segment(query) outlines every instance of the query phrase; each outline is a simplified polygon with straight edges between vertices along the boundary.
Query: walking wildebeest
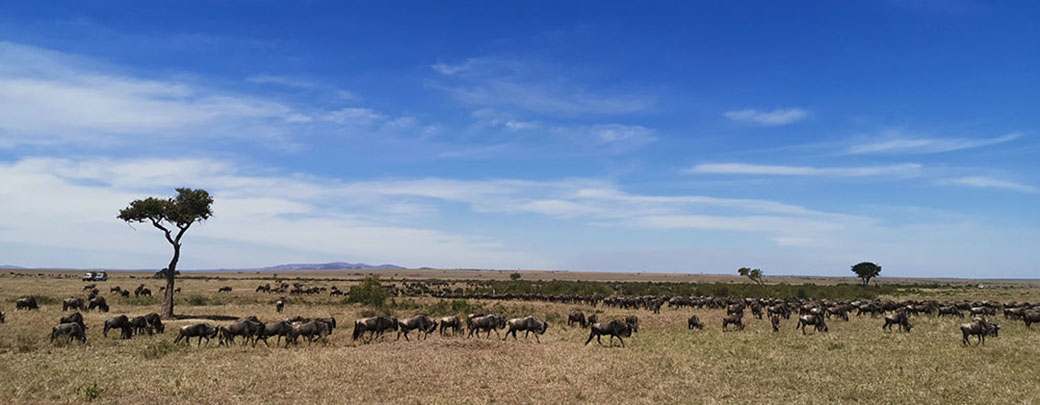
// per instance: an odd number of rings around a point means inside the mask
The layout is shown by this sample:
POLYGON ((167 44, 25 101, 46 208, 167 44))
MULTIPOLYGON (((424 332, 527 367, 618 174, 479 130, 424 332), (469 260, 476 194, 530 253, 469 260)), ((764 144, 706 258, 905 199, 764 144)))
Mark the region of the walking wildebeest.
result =
POLYGON ((639 326, 639 318, 635 315, 631 315, 625 318, 625 322, 629 327, 633 333, 634 333, 638 332, 639 326))
POLYGON ((436 330, 437 322, 432 320, 430 317, 424 314, 419 314, 412 317, 399 321, 398 325, 399 327, 396 341, 399 340, 402 334, 403 334, 407 342, 409 341, 408 334, 411 330, 419 329, 419 338, 427 337, 436 330))
POLYGON ((317 320, 312 320, 308 322, 300 322, 292 324, 292 328, 286 336, 286 349, 290 343, 298 344, 297 339, 300 335, 307 338, 310 345, 316 338, 327 344, 326 336, 329 331, 329 325, 325 322, 317 320))
POLYGON ((377 336, 382 336, 386 330, 392 330, 396 331, 399 327, 399 323, 397 319, 383 316, 375 316, 356 320, 352 336, 352 340, 356 340, 360 337, 362 337, 365 332, 369 332, 369 336, 368 343, 377 336))
POLYGON ((600 338, 603 335, 610 335, 610 345, 613 346, 613 340, 615 337, 620 341, 622 347, 625 347, 621 336, 630 337, 632 332, 627 323, 616 320, 612 320, 607 322, 597 323, 592 324, 590 328, 590 334, 584 345, 587 345, 595 337, 598 343, 602 345, 600 338))
POLYGON ((580 325, 583 329, 587 327, 585 315, 581 312, 576 312, 571 313, 568 317, 568 321, 567 325, 569 327, 576 323, 580 325))
POLYGON ((38 310, 39 308, 36 301, 35 297, 27 297, 19 298, 16 302, 16 310, 38 310))
POLYGON ((75 323, 79 324, 84 331, 88 328, 87 327, 84 322, 82 314, 77 312, 61 317, 58 324, 67 323, 75 323))
POLYGON ((275 303, 277 313, 282 313, 285 305, 285 299, 286 298, 282 297, 275 303))
POLYGON ((73 297, 64 300, 63 303, 62 311, 65 311, 71 308, 73 309, 77 309, 82 311, 86 311, 86 306, 85 301, 81 298, 73 297))
POLYGON ((211 339, 217 336, 218 330, 217 328, 207 323, 198 323, 198 324, 182 326, 178 336, 173 343, 176 344, 184 338, 186 342, 190 347, 190 339, 193 337, 198 337, 198 345, 202 345, 202 339, 205 337, 207 346, 211 339))
POLYGON ((109 312, 109 307, 104 297, 99 297, 92 298, 89 302, 89 304, 87 309, 88 311, 92 310, 96 308, 101 312, 109 312))
POLYGON ((229 286, 223 286, 225 287, 221 287, 218 289, 218 293, 223 292, 232 292, 232 288, 229 286))
POLYGON ((443 317, 439 319, 440 331, 441 335, 446 335, 447 330, 452 330, 452 336, 454 336, 461 333, 462 329, 460 320, 457 316, 453 316, 443 317))
POLYGON ((468 328, 469 326, 468 336, 471 338, 476 331, 478 338, 481 331, 486 331, 488 339, 492 330, 496 333, 496 337, 501 337, 497 329, 504 329, 506 326, 506 322, 505 318, 491 313, 490 315, 478 316, 468 319, 468 328))
POLYGON ((901 311, 894 314, 888 315, 884 317, 885 321, 883 326, 883 330, 890 329, 892 325, 898 325, 899 329, 909 333, 913 325, 909 322, 909 318, 906 312, 901 311))
POLYGON ((978 336, 978 341, 976 345, 980 344, 984 344, 985 338, 988 335, 998 336, 999 330, 999 325, 995 323, 991 323, 982 318, 975 318, 972 323, 962 324, 960 327, 963 336, 962 341, 963 346, 969 345, 969 336, 974 335, 978 336))
POLYGON ((51 338, 52 343, 58 336, 67 336, 70 343, 73 339, 80 340, 84 345, 86 342, 86 335, 81 325, 77 323, 62 323, 52 328, 51 338))
POLYGON ((287 337, 292 328, 292 324, 286 320, 281 320, 274 322, 265 324, 258 338, 259 339, 264 341, 265 345, 269 346, 267 339, 270 336, 277 336, 276 345, 281 341, 282 337, 287 337))
POLYGON ((805 327, 808 326, 814 326, 816 331, 821 332, 828 332, 828 328, 826 324, 823 316, 819 315, 810 314, 800 316, 796 329, 801 329, 804 336, 806 334, 805 327))
POLYGON ((114 329, 118 329, 121 331, 120 338, 125 339, 130 339, 132 335, 133 329, 129 319, 126 315, 120 315, 109 319, 104 322, 103 336, 107 337, 107 331, 114 329))
POLYGON ((1027 311, 1022 314, 1022 319, 1028 328, 1031 328, 1031 324, 1036 323, 1040 323, 1040 311, 1027 311))
POLYGON ((722 329, 727 331, 727 326, 731 324, 736 326, 740 330, 744 330, 744 325, 742 321, 742 311, 734 314, 725 316, 722 321, 722 329))
POLYGON ((697 315, 692 315, 688 320, 688 329, 693 329, 695 328, 699 330, 703 329, 704 326, 699 319, 697 315))
POLYGON ((770 320, 773 332, 779 332, 780 328, 780 317, 776 315, 770 315, 770 320))
POLYGON ((507 322, 508 328, 503 339, 504 341, 511 333, 516 341, 517 340, 516 331, 525 331, 525 340, 531 332, 535 332, 536 341, 540 344, 540 340, 538 336, 544 334, 548 326, 547 322, 544 322, 532 316, 521 318, 515 318, 511 319, 507 322))
POLYGON ((241 319, 227 326, 220 326, 218 329, 218 346, 226 344, 230 346, 236 336, 242 336, 244 341, 243 344, 248 344, 251 339, 255 348, 257 339, 263 332, 264 324, 258 321, 255 317, 250 317, 253 319, 241 319))

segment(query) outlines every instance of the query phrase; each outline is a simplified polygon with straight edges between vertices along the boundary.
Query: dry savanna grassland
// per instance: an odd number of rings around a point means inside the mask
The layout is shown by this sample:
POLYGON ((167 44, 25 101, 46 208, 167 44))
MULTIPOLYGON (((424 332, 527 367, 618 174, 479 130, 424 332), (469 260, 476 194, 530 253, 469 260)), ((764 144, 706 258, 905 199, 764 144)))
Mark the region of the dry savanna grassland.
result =
MULTIPOLYGON (((96 283, 111 307, 110 313, 86 312, 87 344, 49 341, 50 330, 62 315, 61 299, 84 296, 77 272, 9 271, 0 273, 0 309, 7 317, 0 329, 0 403, 74 403, 90 401, 110 403, 562 403, 1040 403, 1040 328, 1000 319, 1000 335, 979 346, 963 347, 958 326, 967 320, 917 316, 911 333, 881 331, 882 318, 867 316, 829 320, 829 333, 803 334, 795 329, 795 317, 783 321, 780 333, 772 332, 768 321, 744 317, 749 326, 741 331, 722 331, 723 310, 662 308, 660 312, 529 301, 453 300, 449 306, 432 297, 395 297, 390 312, 401 318, 422 312, 455 313, 463 317, 470 311, 498 312, 511 316, 534 315, 550 323, 541 339, 498 339, 432 336, 425 340, 397 341, 392 333, 367 345, 351 340, 352 322, 373 310, 324 293, 311 296, 290 296, 284 314, 274 312, 278 295, 253 292, 257 285, 271 282, 269 273, 205 273, 206 278, 180 278, 176 311, 183 319, 167 320, 167 333, 121 340, 116 331, 102 338, 103 320, 119 314, 134 316, 159 311, 159 281, 143 273, 110 272, 110 281, 96 283), (338 325, 328 342, 290 347, 230 345, 173 345, 179 326, 205 321, 217 325, 230 323, 213 318, 250 316, 269 322, 291 316, 336 317, 338 325), (568 312, 598 313, 601 319, 638 315, 641 321, 639 331, 625 340, 626 347, 584 344, 588 330, 565 325, 568 312), (122 298, 108 292, 114 286, 132 289, 143 282, 158 297, 122 298), (14 311, 14 300, 29 295, 40 297, 39 311, 14 311), (707 325, 703 330, 688 330, 685 321, 694 313, 707 325), (233 287, 231 293, 217 293, 222 286, 233 287)), ((1038 301, 1040 290, 1034 283, 1003 282, 991 288, 938 287, 914 289, 894 299, 1038 301)), ((281 273, 309 286, 348 288, 360 281, 363 271, 281 273)), ((499 273, 411 272, 431 278, 509 278, 499 273)), ((581 277, 580 273, 544 273, 524 278, 581 277)), ((393 271, 382 272, 384 282, 392 282, 393 271)))

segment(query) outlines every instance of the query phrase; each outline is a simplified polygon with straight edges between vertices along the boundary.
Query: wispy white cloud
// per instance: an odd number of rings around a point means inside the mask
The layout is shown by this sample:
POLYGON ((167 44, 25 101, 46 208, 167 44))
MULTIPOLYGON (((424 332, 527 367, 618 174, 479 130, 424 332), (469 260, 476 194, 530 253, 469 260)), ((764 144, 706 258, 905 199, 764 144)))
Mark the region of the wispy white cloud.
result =
POLYGON ((970 176, 953 179, 946 182, 950 184, 979 188, 987 188, 1008 190, 1026 193, 1040 193, 1040 187, 984 176, 970 176))
POLYGON ((841 167, 786 166, 780 165, 765 165, 741 163, 704 163, 685 170, 684 173, 697 174, 720 174, 755 175, 802 176, 858 177, 877 176, 915 176, 920 174, 922 165, 913 163, 876 166, 841 167))
POLYGON ((1019 133, 1013 133, 991 138, 949 138, 917 137, 907 136, 898 131, 888 131, 881 136, 881 140, 862 143, 848 147, 847 154, 928 154, 948 152, 994 145, 1012 141, 1018 139, 1023 135, 1019 133))
POLYGON ((763 111, 751 109, 739 110, 726 112, 724 115, 728 118, 735 121, 749 122, 767 126, 775 126, 791 124, 805 119, 810 114, 807 110, 800 108, 782 108, 769 111, 763 111))
POLYGON ((251 83, 277 85, 289 87, 307 89, 316 87, 316 85, 312 82, 305 80, 282 76, 263 74, 248 76, 245 80, 251 83))

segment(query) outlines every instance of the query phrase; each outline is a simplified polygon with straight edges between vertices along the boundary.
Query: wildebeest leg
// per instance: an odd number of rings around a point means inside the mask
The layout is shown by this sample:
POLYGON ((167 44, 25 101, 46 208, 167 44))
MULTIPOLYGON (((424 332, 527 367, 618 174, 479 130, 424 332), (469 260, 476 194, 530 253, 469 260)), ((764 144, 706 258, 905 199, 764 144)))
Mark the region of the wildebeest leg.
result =
POLYGON ((590 334, 588 338, 585 343, 586 346, 592 339, 595 334, 593 331, 590 331, 590 334))
POLYGON ((626 347, 624 345, 623 338, 622 340, 621 336, 617 336, 618 339, 620 343, 622 348, 626 347))
POLYGON ((540 345, 540 340, 537 333, 536 335, 535 333, 536 340, 540 345))

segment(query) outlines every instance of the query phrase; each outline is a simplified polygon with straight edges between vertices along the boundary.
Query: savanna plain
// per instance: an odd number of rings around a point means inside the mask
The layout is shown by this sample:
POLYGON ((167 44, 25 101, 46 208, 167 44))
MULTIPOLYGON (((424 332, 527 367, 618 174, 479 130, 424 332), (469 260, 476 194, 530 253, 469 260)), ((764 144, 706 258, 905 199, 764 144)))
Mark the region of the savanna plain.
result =
MULTIPOLYGON (((166 320, 166 333, 121 339, 117 330, 102 337, 103 321, 119 314, 134 316, 159 311, 161 281, 144 273, 110 272, 110 281, 95 283, 111 308, 109 313, 83 312, 87 326, 87 343, 50 342, 50 331, 62 315, 61 299, 85 296, 80 272, 26 271, 0 272, 0 309, 7 317, 0 330, 0 403, 13 403, 451 403, 1040 403, 1040 327, 1027 328, 1023 322, 990 317, 1001 325, 998 337, 989 337, 983 345, 962 346, 959 325, 971 319, 914 316, 912 332, 882 331, 883 317, 867 315, 828 320, 829 333, 795 330, 796 315, 782 322, 779 332, 773 332, 769 321, 745 316, 746 329, 722 331, 725 309, 672 308, 666 305, 656 314, 649 310, 525 300, 443 299, 426 296, 395 296, 379 310, 330 295, 328 290, 312 295, 287 295, 284 313, 276 313, 274 302, 282 295, 254 291, 258 285, 273 283, 271 274, 247 272, 188 274, 177 280, 176 319, 166 320), (367 344, 350 338, 354 320, 381 311, 400 318, 422 313, 465 316, 470 312, 497 312, 509 318, 533 315, 550 323, 544 336, 524 338, 444 336, 436 332, 425 339, 397 340, 394 331, 367 344), (173 344, 180 326, 206 321, 218 326, 251 314, 266 322, 296 316, 337 318, 338 325, 327 341, 288 347, 272 344, 218 346, 216 338, 208 344, 173 344), (624 339, 625 347, 585 343, 589 330, 566 324, 568 314, 575 311, 598 315, 600 319, 640 317, 639 331, 624 339), (115 286, 132 290, 142 283, 156 296, 123 298, 108 291, 115 286), (14 301, 29 295, 37 297, 41 308, 36 311, 15 311, 14 301), (687 318, 696 314, 705 325, 704 330, 687 329, 687 318), (232 292, 216 292, 227 285, 232 292)), ((878 299, 1039 301, 1040 288, 1032 283, 1006 283, 977 289, 975 282, 893 290, 898 294, 878 299)), ((365 274, 344 271, 279 274, 285 282, 345 290, 359 283, 365 274)), ((382 282, 391 285, 411 276, 454 280, 476 278, 475 274, 413 271, 407 274, 380 273, 382 282)), ((479 277, 503 278, 492 271, 479 277)), ((523 277, 555 277, 547 273, 523 277)), ((565 277, 580 278, 580 273, 568 273, 565 277)))

